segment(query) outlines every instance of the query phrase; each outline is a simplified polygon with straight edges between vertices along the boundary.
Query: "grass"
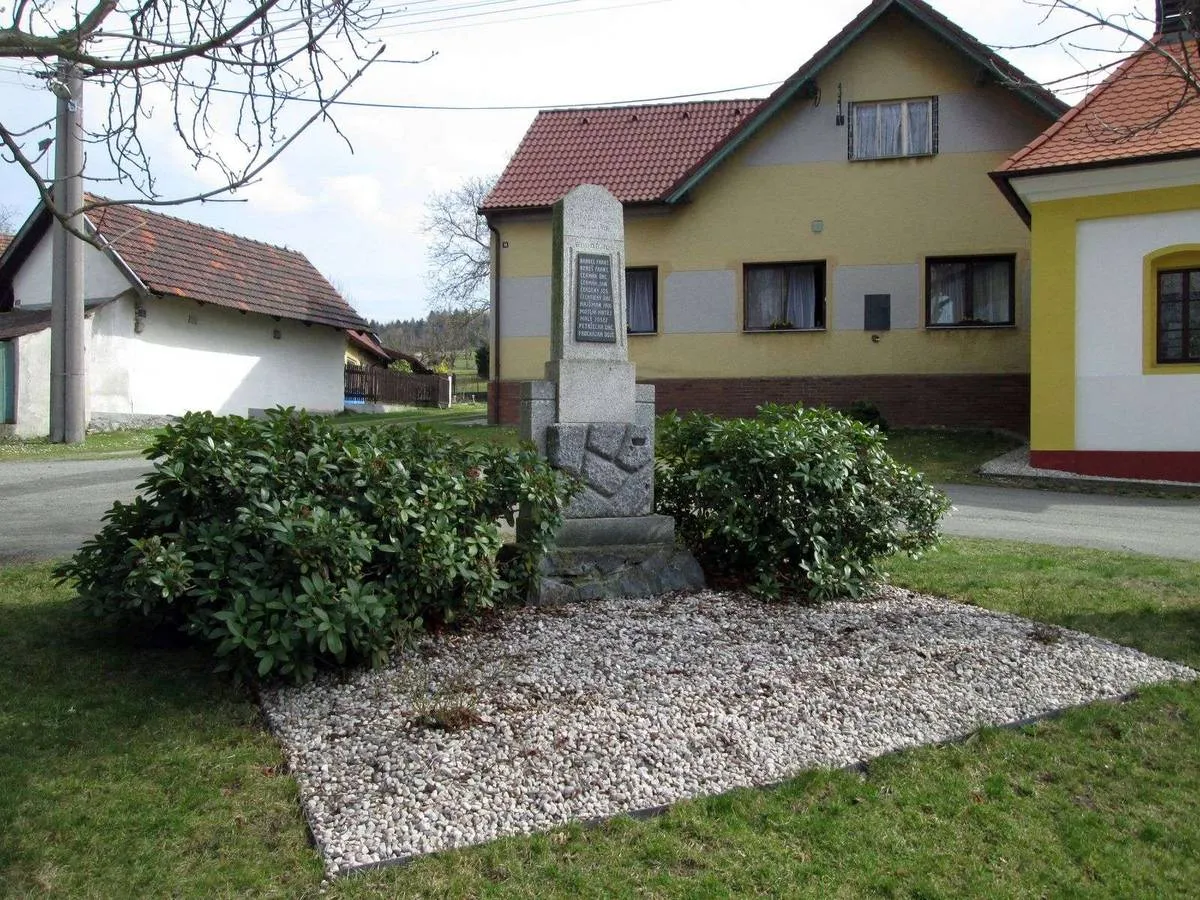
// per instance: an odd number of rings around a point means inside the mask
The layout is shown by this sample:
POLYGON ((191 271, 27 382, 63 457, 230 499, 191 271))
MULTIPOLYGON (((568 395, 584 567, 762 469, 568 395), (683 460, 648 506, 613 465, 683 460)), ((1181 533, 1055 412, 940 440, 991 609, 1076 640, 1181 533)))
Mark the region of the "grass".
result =
MULTIPOLYGON (((888 433, 888 449, 897 459, 922 471, 933 483, 985 483, 975 472, 982 463, 1020 445, 1015 439, 991 432, 936 430, 899 430, 888 433)), ((487 417, 486 403, 466 403, 443 409, 413 407, 385 413, 343 413, 334 418, 339 424, 377 426, 427 425, 470 441, 482 441, 516 447, 519 441, 514 427, 492 427, 476 424, 487 417)), ((152 429, 89 435, 83 444, 70 446, 49 443, 46 439, 0 442, 0 460, 65 459, 88 459, 119 455, 134 456, 146 449, 158 432, 152 429)))
MULTIPOLYGON (((449 409, 425 408, 407 408, 394 412, 370 414, 348 413, 335 416, 336 423, 343 425, 385 426, 423 424, 454 434, 467 440, 476 440, 515 446, 519 443, 515 429, 507 427, 487 427, 474 424, 486 418, 486 404, 480 403, 457 404, 449 409)), ((0 442, 0 462, 33 460, 96 459, 118 456, 136 456, 143 452, 160 432, 156 429, 141 429, 88 435, 83 443, 76 445, 51 444, 46 438, 5 441, 0 442)))
MULTIPOLYGON (((418 860, 412 865, 340 879, 327 889, 326 897, 608 897, 811 896, 816 897, 1191 896, 1200 875, 1200 687, 1170 684, 1145 690, 1129 704, 1098 704, 1019 730, 988 729, 961 744, 910 751, 875 761, 863 772, 810 772, 772 790, 749 790, 682 805, 651 821, 619 819, 590 830, 579 826, 418 860)), ((320 888, 321 864, 306 843, 292 779, 280 775, 280 751, 263 731, 252 700, 207 673, 207 662, 189 650, 167 649, 133 635, 112 632, 78 612, 41 566, 0 569, 0 883, 9 896, 316 896, 320 888)), ((897 583, 1086 630, 1200 667, 1200 564, 1090 551, 956 540, 924 561, 894 561, 897 583)))
POLYGON ((155 429, 139 429, 87 435, 83 443, 70 445, 52 443, 46 438, 25 439, 0 441, 0 461, 15 460, 97 459, 113 456, 133 456, 143 451, 159 432, 155 429))
POLYGON ((353 425, 426 424, 434 425, 477 422, 486 419, 487 408, 485 403, 461 403, 445 409, 430 407, 407 407, 390 412, 376 413, 343 413, 336 416, 335 420, 338 424, 353 425))
POLYGON ((924 473, 931 483, 990 483, 976 473, 980 465, 1021 445, 1018 439, 999 433, 987 431, 964 431, 933 429, 892 430, 887 436, 887 451, 899 461, 911 466, 924 473))

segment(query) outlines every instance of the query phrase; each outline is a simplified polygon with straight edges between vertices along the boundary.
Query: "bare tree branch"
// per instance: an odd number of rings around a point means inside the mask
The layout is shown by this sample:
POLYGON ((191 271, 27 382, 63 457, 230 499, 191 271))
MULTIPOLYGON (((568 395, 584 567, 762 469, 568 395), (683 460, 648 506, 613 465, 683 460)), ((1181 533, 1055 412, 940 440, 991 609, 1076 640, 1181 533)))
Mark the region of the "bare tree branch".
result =
POLYGON ((427 281, 430 307, 437 312, 466 312, 468 321, 487 314, 489 306, 488 288, 490 272, 490 235, 486 220, 477 212, 496 181, 496 176, 470 178, 454 189, 431 196, 427 202, 423 231, 431 239, 426 252, 428 267, 427 281))
MULTIPOLYGON (((1139 77, 1158 79, 1173 78, 1179 81, 1173 99, 1159 109, 1145 109, 1146 116, 1135 123, 1095 121, 1088 124, 1091 137, 1116 143, 1130 141, 1138 135, 1159 128, 1184 108, 1200 101, 1200 71, 1196 39, 1200 33, 1200 0, 1181 0, 1182 31, 1176 35, 1156 36, 1156 23, 1136 10, 1106 14, 1074 0, 1024 0, 1028 5, 1044 10, 1041 22, 1046 25, 1055 13, 1071 18, 1070 26, 1061 26, 1049 37, 1027 44, 999 46, 997 50, 1035 49, 1056 45, 1080 64, 1075 72, 1041 83, 1042 87, 1063 91, 1091 90, 1095 85, 1094 77, 1106 78, 1132 58, 1151 54, 1163 62, 1160 71, 1139 77), (1111 54, 1111 58, 1096 65, 1086 65, 1078 60, 1080 53, 1111 54), (1086 34, 1106 39, 1099 44, 1081 43, 1077 36, 1086 34)), ((1016 84, 1010 77, 1002 77, 1008 84, 1016 84)))
POLYGON ((381 15, 370 0, 85 0, 90 5, 73 7, 55 0, 17 0, 11 6, 11 23, 0 26, 0 59, 22 59, 58 91, 59 66, 70 63, 89 85, 88 98, 104 111, 100 122, 86 121, 85 141, 107 155, 105 175, 125 187, 130 199, 99 202, 91 198, 80 211, 55 208, 52 179, 40 176, 35 163, 47 147, 27 121, 18 123, 11 112, 0 111, 0 150, 34 182, 42 201, 59 221, 114 203, 169 205, 216 198, 250 185, 297 137, 319 120, 328 122, 340 136, 331 106, 384 51, 368 34, 381 15), (165 105, 167 120, 196 167, 214 166, 222 182, 215 188, 180 198, 161 193, 142 128, 165 105), (315 112, 294 117, 284 114, 295 100, 316 101, 315 112))

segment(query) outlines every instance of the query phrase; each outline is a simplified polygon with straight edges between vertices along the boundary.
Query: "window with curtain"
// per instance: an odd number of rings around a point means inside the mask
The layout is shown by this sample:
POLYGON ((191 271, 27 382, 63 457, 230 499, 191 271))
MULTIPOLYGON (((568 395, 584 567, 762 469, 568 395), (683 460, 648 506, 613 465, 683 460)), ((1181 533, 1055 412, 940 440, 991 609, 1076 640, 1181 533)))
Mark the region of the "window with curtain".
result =
POLYGON ((926 270, 926 327, 941 327, 1007 325, 1015 325, 1015 256, 927 258, 926 270))
POLYGON ((863 160, 932 155, 936 152, 936 97, 850 104, 849 159, 863 160))
POLYGON ((818 329, 825 328, 825 262, 798 263, 746 265, 744 271, 744 329, 748 331, 818 329))
POLYGON ((652 334, 657 332, 657 268, 627 268, 625 274, 626 283, 627 329, 628 334, 652 334))
POLYGON ((1200 269, 1180 269, 1158 271, 1157 306, 1157 362, 1162 363, 1200 363, 1200 269))

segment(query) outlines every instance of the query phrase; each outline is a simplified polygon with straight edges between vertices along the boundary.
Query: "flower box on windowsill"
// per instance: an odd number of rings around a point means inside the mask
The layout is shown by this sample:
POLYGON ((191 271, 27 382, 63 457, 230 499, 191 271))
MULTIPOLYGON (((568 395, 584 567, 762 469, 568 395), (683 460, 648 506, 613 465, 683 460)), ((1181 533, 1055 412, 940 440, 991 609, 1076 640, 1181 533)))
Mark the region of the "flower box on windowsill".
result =
POLYGON ((827 330, 824 326, 804 328, 791 326, 785 327, 779 327, 769 326, 761 328, 744 328, 742 333, 753 334, 784 333, 801 333, 824 332, 827 330))

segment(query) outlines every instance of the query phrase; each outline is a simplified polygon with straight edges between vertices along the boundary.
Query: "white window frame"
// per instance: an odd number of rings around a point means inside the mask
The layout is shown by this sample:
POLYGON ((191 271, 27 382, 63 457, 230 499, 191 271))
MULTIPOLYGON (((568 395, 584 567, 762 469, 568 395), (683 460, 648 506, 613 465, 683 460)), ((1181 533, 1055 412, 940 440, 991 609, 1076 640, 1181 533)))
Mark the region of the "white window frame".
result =
POLYGON ((936 97, 927 97, 892 99, 860 102, 850 102, 849 107, 849 120, 851 126, 848 133, 848 158, 852 161, 863 161, 933 156, 937 154, 937 108, 936 97), (900 104, 902 108, 901 115, 902 152, 898 154, 879 154, 877 140, 876 153, 861 155, 855 152, 855 136, 853 125, 857 109, 869 107, 874 108, 876 116, 876 138, 882 133, 879 127, 879 110, 882 105, 900 104), (924 103, 927 107, 927 120, 928 124, 926 152, 910 152, 909 126, 909 104, 924 103))

